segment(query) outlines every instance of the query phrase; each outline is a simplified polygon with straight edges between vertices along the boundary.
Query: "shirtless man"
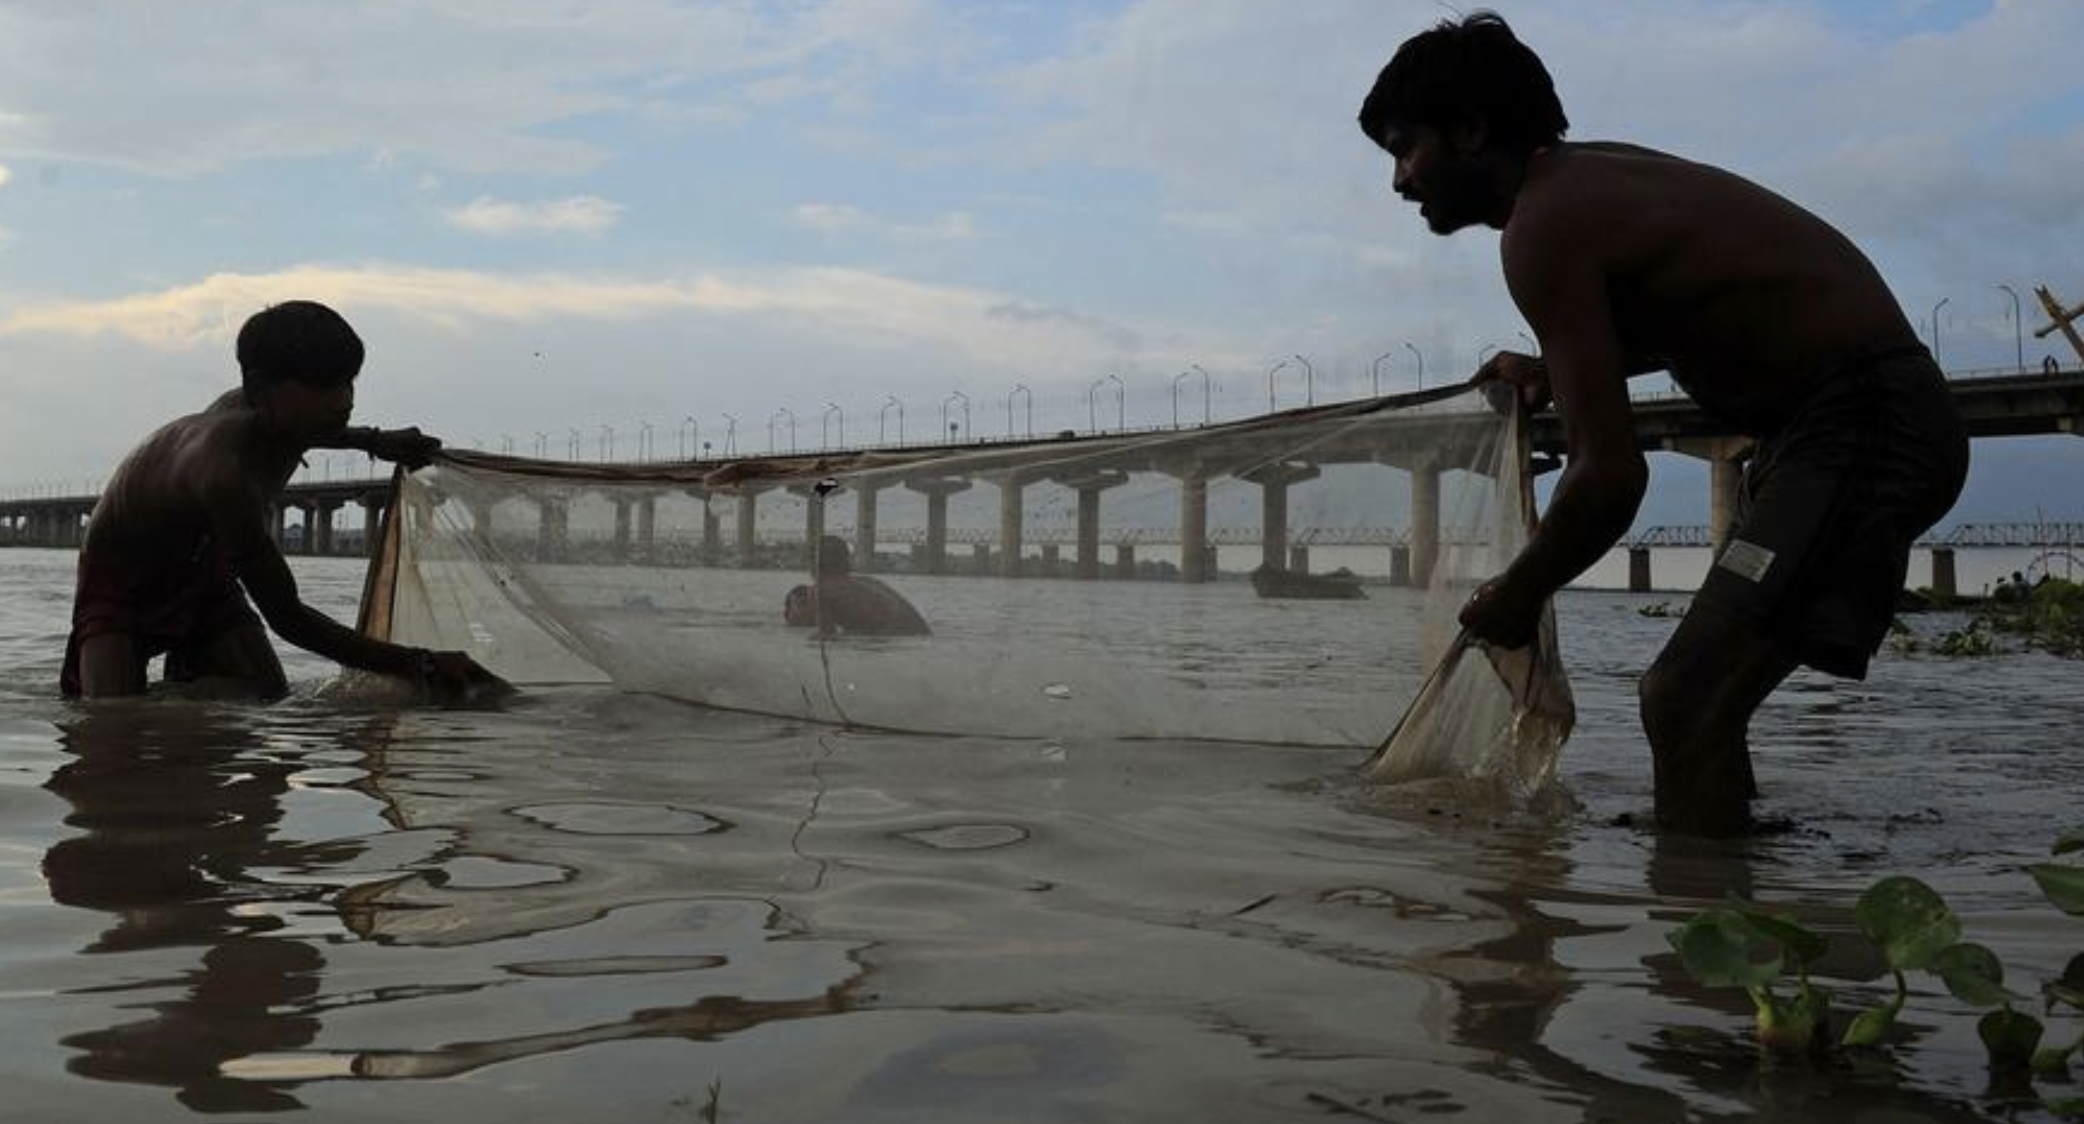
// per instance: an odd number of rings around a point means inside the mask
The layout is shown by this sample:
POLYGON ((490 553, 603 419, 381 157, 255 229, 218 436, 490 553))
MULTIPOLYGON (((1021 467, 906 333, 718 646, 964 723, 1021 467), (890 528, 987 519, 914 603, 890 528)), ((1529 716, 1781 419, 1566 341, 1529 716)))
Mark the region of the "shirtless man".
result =
POLYGON ((784 612, 785 623, 794 627, 820 626, 826 635, 930 635, 931 629, 919 612, 896 591, 876 578, 852 575, 850 551, 845 541, 837 536, 822 536, 817 550, 815 583, 795 586, 785 595, 784 612))
POLYGON ((301 603, 289 566, 268 531, 269 515, 304 453, 313 448, 357 449, 417 468, 440 446, 414 429, 388 431, 347 427, 364 346, 345 320, 324 305, 300 301, 272 306, 247 320, 236 343, 243 384, 200 413, 175 419, 145 439, 117 468, 95 509, 80 553, 73 622, 60 684, 65 695, 95 698, 143 694, 149 659, 165 652, 168 681, 228 680, 258 696, 285 694, 287 681, 260 621, 297 646, 351 667, 403 677, 444 701, 506 686, 463 653, 409 648, 365 637, 301 603))
POLYGON ((1545 67, 1495 14, 1477 12, 1409 39, 1385 67, 1359 113, 1362 130, 1394 159, 1393 186, 1441 236, 1479 224, 1503 231, 1500 251, 1508 290, 1540 342, 1541 358, 1501 353, 1471 380, 1515 389, 1530 409, 1552 401, 1566 432, 1568 459, 1533 538, 1504 572, 1480 587, 1459 618, 1477 640, 1510 648, 1528 643, 1549 597, 1602 557, 1630 527, 1647 484, 1647 466, 1631 428, 1628 376, 1663 369, 1727 427, 1760 441, 1745 476, 1740 522, 1675 633, 1640 683, 1641 716, 1653 755, 1656 818, 1663 826, 1704 835, 1746 831, 1753 789, 1746 733, 1752 713, 1797 665, 1861 679, 1889 624, 1913 540, 1949 510, 1966 476, 1968 441, 1941 375, 1871 262, 1837 230, 1794 204, 1729 172, 1644 148, 1614 143, 1563 143, 1567 122, 1545 67))

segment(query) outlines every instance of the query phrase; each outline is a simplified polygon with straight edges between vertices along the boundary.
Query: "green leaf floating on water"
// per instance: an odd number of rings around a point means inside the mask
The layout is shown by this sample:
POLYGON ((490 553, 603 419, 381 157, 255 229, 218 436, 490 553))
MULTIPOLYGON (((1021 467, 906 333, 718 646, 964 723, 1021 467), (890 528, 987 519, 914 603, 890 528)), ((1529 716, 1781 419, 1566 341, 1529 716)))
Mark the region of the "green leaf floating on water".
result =
POLYGON ((1785 955, 1801 965, 1812 963, 1824 955, 1828 947, 1828 939, 1785 916, 1765 914, 1756 908, 1737 901, 1730 909, 1760 936, 1777 944, 1785 955))
POLYGON ((2029 872, 2052 903, 2068 914, 2084 916, 2084 867, 2055 864, 2037 864, 2027 868, 2029 872))
POLYGON ((1992 1069, 2024 1069, 2029 1067, 2044 1030, 2042 1023, 2031 1015, 2003 1008, 1987 1013, 1977 1024, 1978 1034, 1986 1046, 1992 1069))
POLYGON ((2080 1011, 2084 1011, 2084 952, 2071 958, 2060 978, 2049 981, 2045 986, 2046 997, 2051 1007, 2057 1003, 2065 1004, 2080 1011))
POLYGON ((2003 987, 2003 967, 1995 954, 1983 945, 1965 942, 1953 945, 1943 950, 1933 958, 1930 970, 1941 978, 1950 992, 1962 1001, 1977 1006, 1996 1006, 2017 998, 2003 987))
POLYGON ((2066 832, 2056 840, 2052 847, 2052 853, 2059 856, 2065 854, 2084 850, 2084 827, 2078 827, 2066 832))
POLYGON ((1940 952, 1960 942, 1961 924, 1937 893, 1920 880, 1906 876, 1892 876, 1876 882, 1863 893, 1854 910, 1859 928, 1881 951, 1889 967, 1899 970, 1927 968, 1940 952))
POLYGON ((1764 987, 1779 976, 1783 962, 1779 942, 1765 936, 1736 909, 1716 909, 1697 914, 1667 936, 1689 975, 1706 986, 1764 987))

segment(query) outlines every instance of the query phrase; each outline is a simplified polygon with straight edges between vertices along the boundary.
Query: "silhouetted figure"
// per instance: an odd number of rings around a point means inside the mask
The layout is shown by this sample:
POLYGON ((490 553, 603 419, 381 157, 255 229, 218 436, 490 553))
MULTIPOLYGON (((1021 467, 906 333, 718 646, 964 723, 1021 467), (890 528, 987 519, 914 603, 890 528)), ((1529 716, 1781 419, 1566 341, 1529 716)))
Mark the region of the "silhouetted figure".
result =
POLYGON ((1494 13, 1444 22, 1401 45, 1364 102, 1361 129, 1394 158, 1393 188, 1441 235, 1479 224, 1500 230, 1505 283, 1540 342, 1540 357, 1501 352, 1471 378, 1535 410, 1553 400, 1567 438, 1567 460, 1536 533, 1505 571, 1479 588, 1459 618, 1479 641, 1510 648, 1531 642, 1549 598, 1611 549, 1632 523, 1647 484, 1648 467, 1632 429, 1627 378, 1663 369, 1727 428, 1761 439, 1745 474, 1742 517, 1671 641, 1641 680, 1642 717, 1653 753, 1657 817, 1667 827, 1716 835, 1746 830, 1752 793, 1746 730, 1757 705, 1799 664, 1858 679, 1886 635, 1913 541, 1950 508, 1966 476, 1969 444, 1942 376, 1872 263, 1836 229, 1786 199, 1726 171, 1629 144, 1563 142, 1568 123, 1545 66, 1494 13))
POLYGON ((247 693, 271 697, 287 691, 285 677, 261 621, 295 645, 350 667, 409 678, 443 699, 506 686, 464 654, 405 647, 367 638, 305 605, 270 529, 271 513, 304 454, 313 447, 358 449, 417 468, 441 446, 415 429, 387 430, 348 427, 364 345, 344 319, 323 304, 295 301, 269 307, 246 321, 236 343, 243 384, 200 413, 177 418, 150 435, 121 462, 96 505, 78 561, 78 582, 60 687, 67 696, 105 697, 143 694, 150 659, 165 652, 168 680, 227 680, 247 693))
POLYGON ((815 583, 793 587, 785 597, 784 619, 791 626, 816 626, 829 635, 928 635, 932 631, 918 611, 892 588, 877 579, 851 574, 851 553, 845 541, 835 536, 823 536, 818 543, 815 583))

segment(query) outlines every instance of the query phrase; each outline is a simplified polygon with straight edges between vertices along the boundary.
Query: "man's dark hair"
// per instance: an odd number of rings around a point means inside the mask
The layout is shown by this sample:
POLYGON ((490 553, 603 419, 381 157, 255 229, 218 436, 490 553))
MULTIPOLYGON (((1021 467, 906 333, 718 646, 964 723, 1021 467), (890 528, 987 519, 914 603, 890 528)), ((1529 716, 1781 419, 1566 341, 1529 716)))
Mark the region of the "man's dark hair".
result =
POLYGON ((1537 55, 1516 38, 1506 22, 1494 12, 1479 11, 1457 20, 1446 20, 1406 41, 1382 70, 1359 112, 1360 127, 1378 146, 1388 125, 1450 127, 1481 121, 1486 127, 1490 141, 1519 156, 1560 139, 1569 127, 1549 73, 1537 55))
POLYGON ((254 388, 292 380, 331 387, 355 379, 365 359, 363 341, 337 312, 317 302, 299 300, 273 305, 250 317, 237 337, 236 353, 244 385, 250 394, 254 388))

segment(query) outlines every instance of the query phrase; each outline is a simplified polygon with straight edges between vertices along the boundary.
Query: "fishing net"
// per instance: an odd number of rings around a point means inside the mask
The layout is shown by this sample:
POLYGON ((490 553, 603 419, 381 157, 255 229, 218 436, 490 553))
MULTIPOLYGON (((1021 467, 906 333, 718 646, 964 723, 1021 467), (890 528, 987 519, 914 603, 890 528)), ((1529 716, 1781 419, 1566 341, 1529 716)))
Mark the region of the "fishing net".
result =
POLYGON ((455 451, 402 480, 365 600, 364 629, 403 643, 463 650, 514 683, 599 682, 710 706, 880 729, 1040 738, 1145 737, 1375 747, 1397 730, 1368 768, 1385 779, 1443 773, 1542 779, 1568 729, 1567 692, 1548 622, 1536 647, 1508 659, 1461 658, 1453 614, 1478 582, 1498 571, 1526 539, 1532 503, 1523 423, 1457 387, 1187 429, 862 452, 744 457, 644 465, 588 465, 455 451))

